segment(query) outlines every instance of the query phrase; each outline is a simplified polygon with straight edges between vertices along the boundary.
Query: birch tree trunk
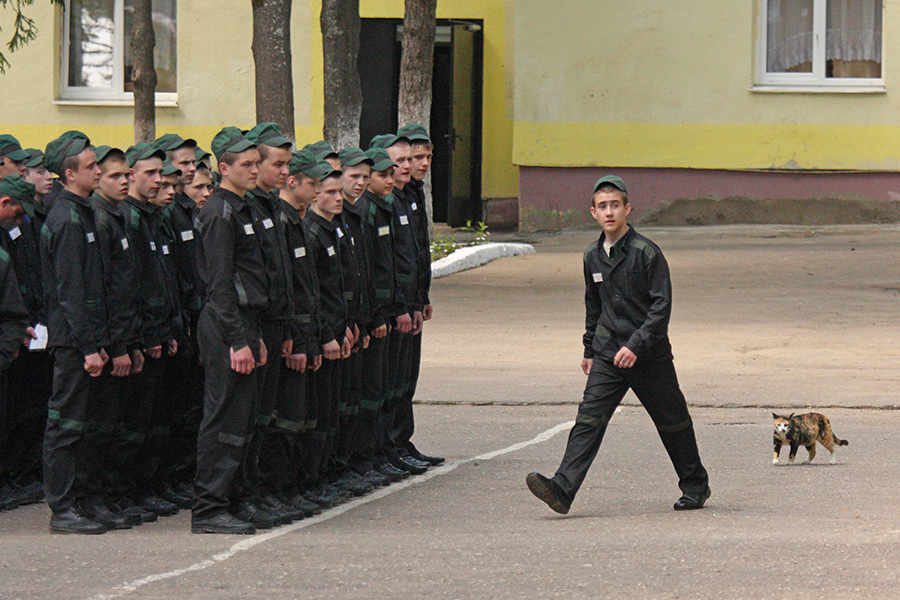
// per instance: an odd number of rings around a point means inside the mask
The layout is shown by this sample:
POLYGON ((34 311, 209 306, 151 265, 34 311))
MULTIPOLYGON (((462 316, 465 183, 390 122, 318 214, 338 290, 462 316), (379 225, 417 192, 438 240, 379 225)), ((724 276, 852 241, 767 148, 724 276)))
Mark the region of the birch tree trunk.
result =
POLYGON ((291 27, 292 0, 252 0, 253 30, 252 51, 255 68, 256 123, 274 122, 278 124, 283 134, 293 141, 295 134, 293 84, 292 78, 291 27))
POLYGON ((152 142, 156 139, 155 128, 155 93, 157 85, 157 78, 154 62, 155 34, 153 29, 151 0, 134 0, 134 24, 130 43, 133 53, 133 67, 132 80, 134 100, 134 135, 135 143, 144 142, 152 142))
POLYGON ((324 138, 336 149, 359 145, 362 99, 361 86, 357 66, 360 32, 359 0, 323 0, 320 22, 323 39, 324 87, 324 138))

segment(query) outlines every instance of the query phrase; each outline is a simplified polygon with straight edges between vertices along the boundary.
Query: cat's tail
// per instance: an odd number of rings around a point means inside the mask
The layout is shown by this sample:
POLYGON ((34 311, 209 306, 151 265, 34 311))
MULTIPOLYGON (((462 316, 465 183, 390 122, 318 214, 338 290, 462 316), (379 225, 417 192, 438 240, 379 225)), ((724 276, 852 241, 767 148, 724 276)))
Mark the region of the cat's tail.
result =
POLYGON ((843 440, 839 439, 832 431, 832 437, 835 444, 839 446, 846 446, 850 443, 846 440, 843 440))

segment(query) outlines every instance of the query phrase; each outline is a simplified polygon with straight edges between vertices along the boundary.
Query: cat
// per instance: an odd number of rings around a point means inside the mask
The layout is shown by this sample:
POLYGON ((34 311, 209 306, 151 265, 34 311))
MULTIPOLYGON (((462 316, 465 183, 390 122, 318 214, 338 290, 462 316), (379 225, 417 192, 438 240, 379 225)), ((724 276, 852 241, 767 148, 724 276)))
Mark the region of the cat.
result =
POLYGON ((783 444, 788 444, 790 448, 788 463, 793 464, 799 446, 805 446, 808 452, 808 458, 803 464, 811 463, 816 455, 816 442, 821 443, 831 454, 830 464, 836 464, 835 447, 848 445, 848 441, 840 439, 833 433, 829 419, 820 413, 808 413, 796 416, 792 413, 786 417, 773 412, 774 424, 774 455, 773 464, 778 464, 780 451, 783 444))

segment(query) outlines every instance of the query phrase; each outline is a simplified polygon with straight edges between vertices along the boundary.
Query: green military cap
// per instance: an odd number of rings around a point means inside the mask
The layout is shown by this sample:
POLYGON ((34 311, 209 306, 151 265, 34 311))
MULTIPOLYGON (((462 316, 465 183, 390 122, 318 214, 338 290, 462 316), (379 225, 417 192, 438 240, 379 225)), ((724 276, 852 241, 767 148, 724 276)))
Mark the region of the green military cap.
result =
POLYGON ((342 166, 354 166, 367 161, 371 166, 374 162, 360 148, 352 147, 341 149, 338 155, 342 166))
POLYGON ((258 124, 246 133, 246 137, 257 144, 262 144, 273 147, 293 146, 293 143, 283 135, 278 125, 272 122, 258 124))
POLYGON ((177 134, 171 133, 160 136, 155 142, 151 143, 154 148, 162 150, 166 152, 174 150, 184 146, 195 148, 197 146, 197 142, 193 139, 185 139, 177 134))
POLYGON ((409 142, 409 139, 404 136, 401 136, 393 134, 384 134, 373 137, 369 145, 369 149, 376 148, 381 148, 385 149, 390 147, 400 141, 404 141, 409 142))
POLYGON ((424 126, 417 123, 411 123, 400 128, 397 132, 397 136, 406 138, 411 142, 426 142, 430 143, 431 141, 427 131, 424 126))
POLYGON ((165 160, 166 156, 165 152, 161 149, 157 148, 150 144, 145 142, 141 142, 130 147, 125 152, 129 167, 133 167, 138 161, 145 160, 155 157, 165 160))
POLYGON ((627 188, 623 179, 614 175, 608 175, 600 178, 595 184, 592 193, 596 193, 603 184, 609 184, 615 187, 621 191, 627 194, 627 188))
POLYGON ((204 159, 212 156, 211 153, 204 150, 197 146, 194 151, 195 161, 195 166, 199 166, 204 159))
POLYGON ((319 178, 325 173, 326 169, 322 165, 327 165, 327 169, 331 171, 332 167, 327 163, 320 163, 309 149, 302 150, 293 152, 291 158, 289 165, 289 170, 291 175, 295 175, 298 173, 302 173, 308 177, 313 178, 319 178))
POLYGON ((25 159, 25 166, 29 168, 34 168, 42 165, 44 161, 44 152, 39 149, 35 148, 29 148, 24 150, 28 154, 28 158, 25 159))
POLYGON ((225 127, 214 137, 211 144, 213 153, 218 161, 225 152, 239 153, 256 146, 257 144, 250 140, 236 127, 225 127))
POLYGON ((365 153, 373 163, 372 169, 375 171, 382 172, 388 170, 389 168, 398 166, 392 160, 386 150, 382 148, 371 148, 365 153))
POLYGON ((0 156, 6 156, 11 160, 17 162, 23 161, 27 159, 28 155, 22 147, 18 140, 10 134, 5 134, 0 136, 0 156))
POLYGON ((331 156, 338 157, 339 155, 328 142, 321 140, 320 141, 304 146, 304 149, 308 150, 319 160, 323 160, 331 156))
POLYGON ((168 158, 164 160, 161 174, 164 176, 175 175, 180 177, 182 174, 182 170, 178 169, 168 158))
POLYGON ((49 143, 45 150, 44 163, 50 171, 58 175, 62 175, 61 171, 62 165, 66 158, 80 154, 86 148, 90 145, 90 140, 86 135, 78 131, 68 131, 49 143))
POLYGON ((19 175, 9 175, 0 180, 0 197, 9 197, 18 202, 34 200, 36 192, 35 186, 19 175))
POLYGON ((331 164, 326 161, 319 161, 318 165, 324 172, 319 179, 324 180, 331 177, 339 177, 342 175, 342 171, 331 166, 331 164))

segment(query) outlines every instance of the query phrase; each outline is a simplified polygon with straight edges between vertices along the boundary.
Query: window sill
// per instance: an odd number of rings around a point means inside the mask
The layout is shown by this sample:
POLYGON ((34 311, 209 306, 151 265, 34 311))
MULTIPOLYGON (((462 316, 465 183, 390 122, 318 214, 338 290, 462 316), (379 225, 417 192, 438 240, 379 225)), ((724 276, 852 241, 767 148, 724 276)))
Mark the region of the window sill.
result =
POLYGON ((858 86, 844 85, 845 86, 831 85, 827 86, 805 85, 785 85, 759 84, 751 86, 750 92, 757 93, 781 93, 804 94, 883 94, 887 92, 885 85, 858 86))
MULTIPOLYGON (((119 99, 70 99, 62 98, 54 100, 53 104, 59 106, 86 106, 109 107, 117 106, 130 107, 134 107, 134 99, 130 97, 119 99)), ((176 96, 172 98, 157 98, 154 105, 158 108, 163 108, 178 107, 178 100, 176 96)))

